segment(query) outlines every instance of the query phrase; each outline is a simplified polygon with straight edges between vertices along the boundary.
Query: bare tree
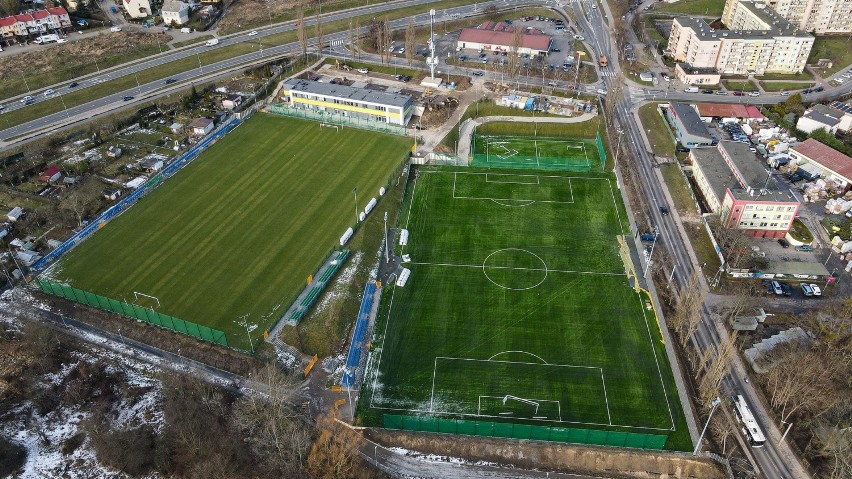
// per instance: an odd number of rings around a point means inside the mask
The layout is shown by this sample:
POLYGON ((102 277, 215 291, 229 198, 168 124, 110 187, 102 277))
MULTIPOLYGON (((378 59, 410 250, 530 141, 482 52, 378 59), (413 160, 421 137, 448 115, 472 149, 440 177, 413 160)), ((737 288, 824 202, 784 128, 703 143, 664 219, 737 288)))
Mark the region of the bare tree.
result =
POLYGON ((350 17, 348 25, 347 40, 348 48, 352 54, 354 59, 356 44, 356 35, 352 19, 350 17))
POLYGON ((336 412, 332 410, 327 414, 320 417, 316 424, 317 431, 315 440, 311 447, 307 462, 309 471, 313 477, 320 479, 340 479, 352 477, 355 468, 358 451, 359 436, 350 428, 338 422, 336 412))
MULTIPOLYGON (((737 426, 733 419, 728 401, 722 401, 719 406, 718 414, 714 415, 712 422, 710 424, 710 429, 712 436, 722 445, 722 454, 726 457, 730 457, 728 450, 728 439, 736 434, 737 426)), ((736 446, 731 448, 731 454, 736 450, 736 446)))
POLYGON ((359 60, 361 57, 361 45, 360 36, 361 25, 359 17, 356 17, 355 22, 355 28, 356 36, 354 42, 354 47, 356 51, 357 49, 357 53, 359 60))
POLYGON ((19 13, 20 5, 19 0, 0 0, 0 12, 7 16, 15 15, 19 13))
POLYGON ((520 56, 520 48, 522 41, 522 30, 519 28, 515 28, 513 32, 512 43, 510 47, 508 58, 508 76, 510 82, 514 82, 519 72, 520 56))
POLYGON ((667 319, 671 328, 676 332, 680 341, 681 347, 685 348, 697 328, 700 321, 700 308, 704 300, 705 293, 700 286, 698 275, 694 273, 683 287, 677 289, 673 298, 673 308, 672 312, 667 319))
POLYGON ((620 70, 617 75, 612 80, 609 85, 605 98, 605 117, 608 125, 614 126, 615 113, 618 105, 622 101, 623 87, 623 74, 620 70))
POLYGON ((307 35, 305 29, 304 14, 304 10, 303 6, 300 2, 297 8, 296 14, 297 32, 298 39, 302 52, 302 57, 306 58, 307 54, 307 50, 308 40, 307 35))
POLYGON ((415 29, 414 25, 413 18, 409 18, 409 21, 406 29, 405 36, 405 47, 406 51, 405 54, 408 65, 410 66, 412 63, 414 53, 415 41, 415 29))
MULTIPOLYGON (((696 371, 699 376, 698 390, 699 400, 702 407, 708 408, 712 399, 718 396, 722 380, 729 370, 732 357, 735 352, 736 345, 737 331, 735 331, 729 336, 721 340, 712 358, 706 363, 703 371, 696 371)), ((713 346, 708 346, 709 350, 713 346)))
POLYGON ((315 33, 316 47, 318 56, 321 56, 323 52, 323 29, 322 22, 321 5, 317 10, 315 17, 315 33))
POLYGON ((82 219, 85 215, 85 203, 81 199, 77 193, 72 193, 62 200, 59 205, 61 209, 71 211, 75 216, 78 222, 78 227, 82 227, 82 219))
POLYGON ((388 17, 384 17, 381 33, 382 42, 382 51, 386 57, 389 64, 392 60, 392 55, 389 50, 389 49, 392 44, 392 36, 391 31, 389 25, 388 17))

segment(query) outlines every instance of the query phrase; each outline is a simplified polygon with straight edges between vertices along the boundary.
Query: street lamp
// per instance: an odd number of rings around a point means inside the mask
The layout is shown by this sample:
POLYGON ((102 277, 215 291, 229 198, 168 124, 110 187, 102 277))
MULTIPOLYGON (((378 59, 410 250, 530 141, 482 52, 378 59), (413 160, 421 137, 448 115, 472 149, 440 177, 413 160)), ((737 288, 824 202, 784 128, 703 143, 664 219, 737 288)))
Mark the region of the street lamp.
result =
POLYGON ((387 224, 388 214, 387 210, 384 214, 384 231, 385 245, 385 249, 386 263, 389 263, 389 251, 390 243, 388 237, 387 224))
POLYGON ((692 455, 697 455, 701 446, 702 441, 708 427, 713 414, 715 410, 721 402, 720 398, 717 397, 712 400, 711 404, 712 408, 709 415, 706 423, 698 440, 695 448, 692 455))
POLYGON ((647 273, 649 269, 652 260, 653 254, 658 237, 659 233, 659 229, 656 227, 654 227, 654 240, 652 244, 651 252, 650 252, 643 274, 643 278, 647 278, 647 273))

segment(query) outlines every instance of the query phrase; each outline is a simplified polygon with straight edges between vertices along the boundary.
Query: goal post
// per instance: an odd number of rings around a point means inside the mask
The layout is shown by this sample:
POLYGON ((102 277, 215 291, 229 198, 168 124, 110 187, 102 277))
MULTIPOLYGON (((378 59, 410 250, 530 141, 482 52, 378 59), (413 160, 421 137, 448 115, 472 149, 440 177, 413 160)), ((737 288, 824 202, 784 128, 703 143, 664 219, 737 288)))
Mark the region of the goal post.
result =
POLYGON ((339 132, 340 125, 337 125, 329 123, 321 122, 320 124, 320 128, 334 128, 336 132, 340 133, 339 132))
POLYGON ((139 303, 139 298, 140 296, 147 299, 152 300, 156 302, 156 306, 159 310, 160 306, 160 302, 157 296, 155 296, 142 293, 141 292, 133 291, 134 297, 134 303, 137 304, 139 303))

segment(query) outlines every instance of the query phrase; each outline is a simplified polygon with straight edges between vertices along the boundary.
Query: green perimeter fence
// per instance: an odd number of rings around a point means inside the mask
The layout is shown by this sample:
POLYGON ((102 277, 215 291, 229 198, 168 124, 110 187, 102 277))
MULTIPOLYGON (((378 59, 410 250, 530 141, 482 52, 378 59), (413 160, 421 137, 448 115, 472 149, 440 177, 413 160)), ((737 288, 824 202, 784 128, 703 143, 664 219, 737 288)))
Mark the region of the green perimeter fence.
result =
POLYGON ((537 147, 535 153, 516 152, 506 157, 499 156, 499 152, 491 152, 486 142, 493 140, 521 140, 532 142, 538 140, 542 142, 581 142, 591 149, 592 138, 547 137, 541 136, 520 137, 503 135, 481 135, 474 133, 471 139, 471 161, 470 165, 475 167, 550 170, 587 172, 592 171, 604 171, 606 158, 600 134, 596 133, 595 142, 595 147, 599 158, 590 158, 585 154, 549 156, 537 147))
POLYGON ((43 292, 91 306, 109 312, 115 313, 193 337, 204 341, 223 346, 230 347, 224 332, 157 312, 152 309, 112 299, 43 278, 38 278, 39 287, 43 292))
POLYGON ((568 428, 497 422, 392 415, 384 414, 383 419, 384 428, 411 431, 455 434, 559 442, 603 446, 608 446, 660 450, 664 449, 668 435, 575 428, 568 428))
POLYGON ((269 107, 269 112, 276 114, 297 118, 311 120, 327 124, 356 128, 379 132, 395 134, 405 136, 406 132, 405 126, 372 120, 319 111, 290 107, 284 104, 276 103, 272 103, 269 107))
POLYGON ((599 131, 598 131, 595 138, 601 164, 601 168, 605 170, 606 158, 606 154, 602 139, 599 131))

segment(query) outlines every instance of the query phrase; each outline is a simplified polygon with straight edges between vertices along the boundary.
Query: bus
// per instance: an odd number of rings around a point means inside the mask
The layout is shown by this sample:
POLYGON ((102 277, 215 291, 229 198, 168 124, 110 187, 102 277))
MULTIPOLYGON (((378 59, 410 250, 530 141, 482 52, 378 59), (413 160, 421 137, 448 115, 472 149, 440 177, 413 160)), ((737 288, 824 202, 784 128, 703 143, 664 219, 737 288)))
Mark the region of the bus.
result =
POLYGON ((763 447, 766 441, 764 434, 754 417, 742 395, 732 397, 738 421, 743 425, 742 429, 752 447, 763 447))

